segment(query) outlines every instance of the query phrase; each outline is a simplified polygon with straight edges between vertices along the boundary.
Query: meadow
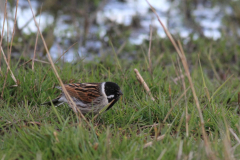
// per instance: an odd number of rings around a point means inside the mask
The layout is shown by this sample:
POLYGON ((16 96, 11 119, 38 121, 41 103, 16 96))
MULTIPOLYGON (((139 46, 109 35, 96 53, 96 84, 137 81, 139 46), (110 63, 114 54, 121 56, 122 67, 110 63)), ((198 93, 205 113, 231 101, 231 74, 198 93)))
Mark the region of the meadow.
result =
POLYGON ((132 46, 126 42, 126 46, 121 50, 125 53, 135 51, 130 57, 117 52, 118 48, 113 41, 109 40, 109 45, 112 49, 111 54, 106 54, 100 57, 96 56, 91 62, 80 57, 73 63, 65 62, 61 59, 54 64, 56 71, 53 70, 53 62, 45 57, 33 64, 30 58, 22 55, 18 58, 7 57, 9 62, 5 62, 2 51, 0 74, 0 106, 1 110, 0 115, 0 159, 7 159, 140 159, 189 159, 240 159, 240 117, 239 58, 240 47, 234 38, 224 37, 217 40, 202 37, 195 39, 190 36, 188 42, 184 42, 181 38, 177 36, 171 39, 156 37, 152 40, 144 42, 141 46, 132 46), (75 83, 112 81, 119 85, 123 93, 122 98, 109 110, 97 116, 90 114, 85 116, 85 120, 79 114, 74 112, 67 104, 58 107, 50 106, 42 106, 41 104, 56 97, 61 92, 54 86, 59 86, 60 78, 63 83, 75 83), (138 70, 148 87, 149 92, 138 79, 133 69, 138 70), (59 73, 59 79, 55 74, 59 73))
MULTIPOLYGON (((34 72, 30 64, 19 61, 11 61, 11 68, 18 82, 17 88, 11 76, 7 76, 4 91, 3 88, 7 67, 3 64, 0 82, 2 94, 0 115, 1 119, 1 147, 0 154, 3 159, 83 159, 174 159, 205 159, 207 155, 202 133, 199 115, 188 80, 185 74, 176 54, 167 51, 163 54, 170 55, 173 64, 165 66, 163 62, 165 56, 158 62, 154 61, 159 55, 155 54, 153 61, 152 74, 149 70, 148 58, 139 57, 137 61, 130 63, 118 58, 110 57, 101 62, 91 62, 79 61, 74 64, 66 63, 57 63, 56 68, 64 83, 81 82, 95 82, 112 81, 118 83, 124 94, 117 104, 110 110, 101 114, 92 122, 94 115, 86 115, 89 125, 83 120, 79 120, 73 111, 66 105, 57 107, 51 106, 41 106, 40 104, 56 97, 60 92, 53 87, 59 84, 49 64, 35 62, 34 72), (138 69, 150 89, 155 101, 153 101, 136 77, 134 68, 138 69)), ((223 75, 209 71, 210 74, 204 73, 197 56, 192 58, 191 75, 204 120, 204 126, 212 153, 219 158, 239 158, 239 104, 238 96, 239 77, 237 65, 229 65, 227 70, 222 69, 223 75)), ((218 56, 214 56, 215 62, 206 60, 206 66, 217 62, 220 66, 225 66, 229 63, 219 63, 218 56)), ((199 57, 205 57, 202 53, 199 57)))

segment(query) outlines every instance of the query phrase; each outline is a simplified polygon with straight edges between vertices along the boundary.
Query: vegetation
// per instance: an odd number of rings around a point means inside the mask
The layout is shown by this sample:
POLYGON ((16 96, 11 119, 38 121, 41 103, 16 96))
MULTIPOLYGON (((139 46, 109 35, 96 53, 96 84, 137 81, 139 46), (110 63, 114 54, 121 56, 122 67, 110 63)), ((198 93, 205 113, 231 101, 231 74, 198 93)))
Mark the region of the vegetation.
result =
MULTIPOLYGON (((111 54, 104 54, 100 57, 96 57, 91 61, 79 58, 75 63, 69 63, 61 60, 54 64, 63 83, 82 82, 94 82, 113 81, 119 85, 124 94, 122 98, 108 111, 101 114, 94 120, 94 115, 86 115, 88 123, 82 119, 78 119, 75 113, 66 104, 58 107, 50 106, 43 106, 40 104, 56 97, 60 91, 55 88, 59 83, 49 63, 45 63, 45 59, 34 62, 34 70, 29 57, 22 55, 18 58, 11 58, 10 67, 17 82, 12 77, 2 56, 1 58, 0 83, 1 98, 0 103, 1 110, 0 115, 0 159, 7 159, 131 159, 240 159, 240 117, 240 94, 239 81, 240 61, 238 60, 240 49, 236 41, 227 37, 215 41, 203 37, 195 40, 190 36, 187 43, 182 44, 187 59, 187 63, 182 62, 170 40, 156 37, 151 42, 151 54, 149 59, 149 41, 144 42, 141 46, 132 45, 126 40, 126 46, 121 50, 124 55, 114 52, 122 46, 115 46, 115 40, 109 40, 109 45, 112 49, 111 54), (143 86, 137 79, 134 69, 138 70, 148 86, 155 101, 153 101, 143 86), (195 91, 192 91, 186 71, 183 66, 187 64, 189 68, 195 91), (205 138, 201 127, 201 112, 204 121, 205 138), (200 114, 193 94, 196 93, 197 99, 200 105, 200 114), (126 53, 130 53, 128 59, 126 53)), ((179 42, 184 41, 179 38, 179 42)))
MULTIPOLYGON (((171 55, 174 63, 168 66, 163 65, 164 58, 156 64, 151 75, 148 69, 148 60, 139 57, 138 61, 127 65, 124 59, 118 59, 122 67, 111 58, 107 58, 105 63, 98 63, 83 61, 79 61, 74 64, 64 63, 63 67, 60 63, 56 64, 57 70, 64 83, 75 82, 92 82, 113 81, 120 85, 124 93, 122 99, 110 110, 101 114, 95 121, 91 122, 93 115, 86 116, 90 123, 90 128, 84 121, 78 122, 75 114, 67 105, 55 108, 39 105, 44 102, 55 97, 60 92, 53 87, 59 84, 52 71, 48 70, 51 65, 35 62, 35 68, 33 72, 30 66, 12 62, 11 68, 19 83, 19 87, 14 87, 14 82, 10 76, 7 77, 6 89, 2 90, 3 94, 1 102, 1 136, 2 140, 0 154, 7 159, 32 159, 38 157, 45 159, 65 159, 69 158, 100 159, 110 158, 115 159, 156 159, 161 155, 165 159, 174 159, 180 155, 180 159, 185 159, 190 157, 204 159, 206 155, 198 114, 191 90, 186 90, 186 99, 182 95, 184 91, 180 75, 176 54, 165 51, 164 55, 171 55), (156 101, 152 101, 142 86, 137 80, 134 72, 134 68, 138 69, 149 86, 156 101), (186 136, 186 126, 185 109, 186 105, 188 109, 188 117, 189 137, 186 136), (163 121, 172 106, 174 107, 164 124, 163 121), (144 148, 145 143, 152 141, 154 145, 144 148), (161 141, 155 141, 159 135, 166 135, 161 141)), ((207 65, 219 63, 220 67, 224 72, 224 76, 220 76, 219 81, 213 73, 212 78, 200 70, 208 70, 200 67, 197 56, 188 63, 194 63, 191 74, 204 118, 205 126, 211 147, 217 157, 221 158, 234 155, 235 158, 239 158, 239 150, 238 143, 229 128, 233 129, 234 133, 239 136, 239 105, 236 103, 239 83, 238 74, 239 69, 236 64, 229 66, 228 70, 223 69, 224 63, 209 61, 207 65), (205 91, 207 87, 211 98, 210 103, 205 91), (230 104, 226 102, 231 98, 230 104)), ((1 90, 4 83, 4 76, 7 70, 5 65, 2 69, 3 75, 0 81, 1 90)), ((187 88, 189 86, 187 78, 183 77, 187 88)), ((206 48, 204 44, 198 48, 206 48)))

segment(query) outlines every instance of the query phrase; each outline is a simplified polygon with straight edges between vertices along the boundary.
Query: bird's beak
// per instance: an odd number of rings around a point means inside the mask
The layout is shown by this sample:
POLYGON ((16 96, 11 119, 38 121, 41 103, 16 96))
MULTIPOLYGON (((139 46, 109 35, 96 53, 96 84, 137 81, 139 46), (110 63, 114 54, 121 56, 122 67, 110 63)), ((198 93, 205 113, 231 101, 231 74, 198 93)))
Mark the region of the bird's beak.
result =
POLYGON ((120 89, 119 91, 119 95, 123 95, 122 91, 120 89))

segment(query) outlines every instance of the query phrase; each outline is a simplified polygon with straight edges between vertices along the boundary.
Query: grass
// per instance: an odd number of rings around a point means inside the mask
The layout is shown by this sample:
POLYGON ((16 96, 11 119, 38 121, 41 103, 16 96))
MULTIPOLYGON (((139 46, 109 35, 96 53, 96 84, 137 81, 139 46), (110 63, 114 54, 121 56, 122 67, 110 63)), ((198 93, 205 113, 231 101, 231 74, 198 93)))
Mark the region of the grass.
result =
MULTIPOLYGON (((195 40, 190 36, 189 41, 184 43, 183 48, 186 54, 187 63, 180 64, 178 55, 182 54, 181 48, 177 49, 172 46, 173 41, 166 40, 153 35, 155 39, 151 42, 147 41, 140 46, 132 46, 126 40, 121 53, 115 52, 115 39, 110 41, 108 46, 112 48, 112 54, 103 55, 90 62, 80 59, 73 63, 64 63, 60 61, 55 64, 57 72, 64 83, 83 82, 94 82, 113 81, 119 85, 124 94, 122 98, 108 111, 101 114, 94 120, 94 115, 86 115, 89 125, 84 121, 79 121, 74 112, 66 105, 56 107, 39 105, 56 97, 60 91, 54 88, 59 82, 49 64, 34 62, 34 72, 28 58, 11 59, 10 67, 17 80, 18 87, 10 75, 5 62, 1 58, 0 87, 2 95, 0 102, 1 111, 0 116, 0 159, 132 159, 240 159, 240 140, 239 101, 238 96, 239 90, 239 62, 238 57, 240 49, 234 39, 228 40, 229 36, 215 42, 210 39, 200 38, 195 40), (151 98, 137 78, 134 69, 138 70, 150 89, 155 101, 151 98), (184 68, 190 68, 191 76, 185 76, 184 68), (130 58, 126 59, 126 53, 130 58)), ((11 50, 7 57, 11 57, 11 50)))
MULTIPOLYGON (((175 83, 172 79, 177 77, 173 64, 164 68, 160 63, 153 70, 153 78, 147 69, 148 65, 146 59, 139 59, 139 61, 130 65, 121 65, 121 68, 117 65, 127 63, 122 59, 118 59, 119 64, 109 57, 106 61, 105 65, 93 62, 79 61, 74 64, 64 63, 64 65, 56 64, 58 72, 64 83, 75 82, 93 82, 112 81, 118 83, 124 94, 124 95, 114 107, 110 110, 101 114, 95 122, 91 122, 92 115, 85 116, 90 122, 91 128, 83 122, 79 124, 75 114, 67 105, 61 106, 56 108, 52 106, 41 106, 40 104, 53 98, 60 92, 53 87, 57 85, 57 80, 52 72, 47 70, 51 65, 39 63, 35 63, 35 72, 32 71, 30 63, 20 67, 20 64, 12 62, 11 68, 20 84, 18 87, 10 87, 15 84, 10 75, 8 77, 7 82, 3 98, 0 103, 1 107, 0 117, 1 143, 0 158, 11 159, 147 159, 157 159, 161 154, 162 159, 196 159, 204 159, 207 157, 204 146, 198 113, 191 91, 187 90, 186 97, 189 117, 188 121, 189 129, 189 137, 186 136, 185 101, 184 97, 179 100, 164 124, 163 121, 171 107, 169 95, 169 85, 171 89, 171 103, 173 106, 184 91, 180 80, 175 83), (137 68, 148 85, 156 101, 152 101, 142 86, 138 81, 134 72, 134 68, 137 68), (161 135, 166 135, 161 141, 157 141, 156 138, 161 135), (147 142, 153 142, 152 146, 144 147, 147 142)), ((194 65, 191 74, 202 111, 205 123, 205 127, 210 143, 210 145, 216 156, 221 159, 227 156, 234 156, 237 160, 239 157, 240 146, 231 148, 238 143, 228 128, 232 128, 235 134, 239 137, 239 124, 238 105, 233 101, 237 101, 238 85, 239 81, 236 74, 224 84, 225 80, 218 81, 215 78, 211 79, 204 71, 202 75, 200 65, 194 65), (211 101, 209 102, 204 90, 203 79, 204 78, 206 86, 209 91, 210 97, 215 94, 211 101), (232 98, 231 102, 227 104, 228 98, 232 98)), ((3 86, 4 78, 0 78, 0 86, 3 86)), ((3 66, 1 71, 6 72, 6 66, 3 66)), ((189 87, 186 76, 185 79, 186 86, 189 87)))

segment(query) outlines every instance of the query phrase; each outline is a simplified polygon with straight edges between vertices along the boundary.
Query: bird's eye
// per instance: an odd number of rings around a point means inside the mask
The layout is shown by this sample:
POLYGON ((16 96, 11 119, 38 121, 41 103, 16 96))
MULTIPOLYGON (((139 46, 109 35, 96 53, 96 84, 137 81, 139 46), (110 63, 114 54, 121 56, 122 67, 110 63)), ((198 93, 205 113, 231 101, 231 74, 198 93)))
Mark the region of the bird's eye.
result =
POLYGON ((110 95, 106 97, 109 98, 107 99, 112 98, 114 97, 114 95, 110 95))

